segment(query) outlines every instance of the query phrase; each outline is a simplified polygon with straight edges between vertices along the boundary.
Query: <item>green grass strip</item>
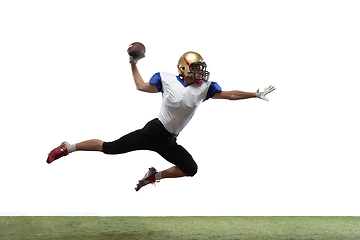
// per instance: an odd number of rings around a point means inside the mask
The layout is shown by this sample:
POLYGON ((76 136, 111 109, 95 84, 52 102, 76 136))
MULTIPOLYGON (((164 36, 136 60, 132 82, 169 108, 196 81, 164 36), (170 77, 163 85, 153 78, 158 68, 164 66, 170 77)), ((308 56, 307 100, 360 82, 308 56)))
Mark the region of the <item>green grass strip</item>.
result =
POLYGON ((11 239, 85 239, 89 240, 100 239, 220 239, 360 239, 360 218, 356 217, 28 217, 24 216, 22 217, 0 217, 0 239, 4 240, 11 239))

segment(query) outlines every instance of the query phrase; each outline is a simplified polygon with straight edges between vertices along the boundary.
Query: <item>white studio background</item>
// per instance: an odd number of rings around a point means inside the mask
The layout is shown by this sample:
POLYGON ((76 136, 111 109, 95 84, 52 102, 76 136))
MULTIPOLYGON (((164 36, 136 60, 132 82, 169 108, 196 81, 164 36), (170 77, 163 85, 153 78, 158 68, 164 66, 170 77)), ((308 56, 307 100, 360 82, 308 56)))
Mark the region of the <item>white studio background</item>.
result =
POLYGON ((1 135, 0 176, 1 184, 0 215, 87 215, 120 216, 233 215, 248 216, 297 215, 360 215, 358 185, 360 180, 358 146, 359 127, 360 47, 360 5, 358 1, 193 1, 6 1, 0 1, 0 73, 1 135), (278 89, 269 95, 269 102, 258 99, 238 101, 210 100, 202 104, 192 120, 178 138, 178 142, 190 152, 199 165, 198 174, 192 178, 163 180, 156 187, 147 186, 137 192, 133 189, 151 165, 161 170, 172 166, 155 153, 143 151, 114 156, 105 155, 101 153, 77 152, 48 165, 45 161, 49 152, 64 140, 73 143, 94 138, 110 141, 139 128, 158 115, 162 94, 149 94, 136 91, 133 81, 126 51, 129 43, 141 41, 147 48, 146 57, 138 63, 139 71, 147 82, 154 73, 161 71, 177 73, 176 62, 184 52, 191 50, 202 54, 211 73, 210 80, 215 81, 225 90, 255 91, 273 85, 278 89))

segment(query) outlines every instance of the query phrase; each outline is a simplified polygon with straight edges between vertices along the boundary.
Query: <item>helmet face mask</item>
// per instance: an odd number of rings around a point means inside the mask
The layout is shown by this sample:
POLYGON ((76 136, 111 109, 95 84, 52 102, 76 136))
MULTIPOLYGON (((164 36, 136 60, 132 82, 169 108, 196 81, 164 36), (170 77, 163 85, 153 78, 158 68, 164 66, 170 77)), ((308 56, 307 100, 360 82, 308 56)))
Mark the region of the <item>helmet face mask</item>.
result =
POLYGON ((184 54, 183 54, 179 60, 177 67, 178 67, 179 72, 180 76, 185 76, 191 79, 193 82, 200 83, 203 81, 208 82, 210 72, 206 71, 207 65, 201 56, 201 55, 195 52, 188 52, 184 54))
POLYGON ((203 81, 207 82, 209 77, 209 72, 205 70, 207 66, 205 62, 199 61, 201 62, 197 62, 191 63, 189 67, 190 71, 187 77, 196 79, 195 80, 195 82, 197 82, 196 80, 203 81))

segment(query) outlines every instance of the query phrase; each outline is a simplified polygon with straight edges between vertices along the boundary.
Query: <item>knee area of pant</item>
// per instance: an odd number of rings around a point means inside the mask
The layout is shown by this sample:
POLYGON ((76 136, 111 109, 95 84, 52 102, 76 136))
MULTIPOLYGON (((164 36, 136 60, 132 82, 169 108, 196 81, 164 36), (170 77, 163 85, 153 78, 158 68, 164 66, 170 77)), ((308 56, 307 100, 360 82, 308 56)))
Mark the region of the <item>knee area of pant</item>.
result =
POLYGON ((197 173, 198 169, 197 165, 195 166, 191 169, 190 168, 188 172, 187 170, 187 175, 186 173, 187 176, 192 177, 197 173))

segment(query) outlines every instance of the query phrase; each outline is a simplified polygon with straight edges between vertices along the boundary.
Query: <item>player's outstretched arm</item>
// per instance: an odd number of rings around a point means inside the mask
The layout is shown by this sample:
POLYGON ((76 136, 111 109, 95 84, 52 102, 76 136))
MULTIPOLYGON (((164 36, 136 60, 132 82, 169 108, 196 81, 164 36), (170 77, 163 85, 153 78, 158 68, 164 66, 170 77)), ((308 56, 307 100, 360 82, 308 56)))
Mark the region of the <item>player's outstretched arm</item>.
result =
POLYGON ((234 100, 238 100, 252 98, 256 97, 256 94, 254 93, 239 91, 236 90, 232 91, 226 91, 216 92, 214 96, 213 95, 213 99, 223 99, 234 100))
POLYGON ((145 83, 142 78, 138 70, 136 63, 130 62, 131 66, 132 73, 133 77, 137 90, 152 93, 157 93, 158 91, 157 86, 149 83, 150 82, 145 83))
POLYGON ((230 91, 223 91, 215 93, 215 94, 213 97, 213 99, 219 99, 238 100, 252 98, 257 97, 262 99, 268 101, 268 100, 265 96, 269 93, 275 90, 275 86, 271 86, 267 88, 262 92, 258 91, 254 93, 249 92, 237 91, 238 90, 230 91))

